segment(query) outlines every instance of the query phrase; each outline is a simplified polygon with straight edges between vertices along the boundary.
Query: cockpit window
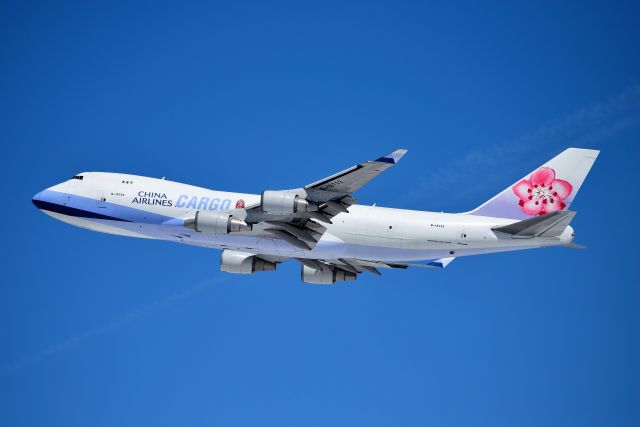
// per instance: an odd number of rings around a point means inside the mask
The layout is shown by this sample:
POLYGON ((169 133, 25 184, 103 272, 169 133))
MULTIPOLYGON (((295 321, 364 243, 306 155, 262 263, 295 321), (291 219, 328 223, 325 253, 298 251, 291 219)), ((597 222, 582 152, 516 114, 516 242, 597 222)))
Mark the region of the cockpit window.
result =
POLYGON ((72 177, 72 179, 83 180, 83 176, 81 175, 76 175, 72 177))

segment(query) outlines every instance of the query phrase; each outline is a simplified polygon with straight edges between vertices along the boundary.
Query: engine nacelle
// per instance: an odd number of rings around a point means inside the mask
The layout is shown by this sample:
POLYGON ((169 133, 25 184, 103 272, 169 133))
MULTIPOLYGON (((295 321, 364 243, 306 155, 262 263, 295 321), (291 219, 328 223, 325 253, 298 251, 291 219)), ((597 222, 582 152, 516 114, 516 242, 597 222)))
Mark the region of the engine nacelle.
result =
POLYGON ((263 192, 261 198, 261 207, 263 212, 276 215, 290 215, 296 213, 308 212, 317 210, 317 206, 314 204, 307 201, 304 196, 305 194, 304 190, 300 189, 301 190, 292 190, 276 191, 268 190, 263 192))
POLYGON ((252 230, 252 226, 244 221, 234 217, 228 213, 222 212, 215 212, 197 211, 195 217, 190 219, 185 220, 184 226, 192 229, 197 232, 201 232, 209 234, 226 234, 234 232, 247 231, 252 230))
POLYGON ((301 280, 306 283, 330 285, 336 282, 356 280, 357 276, 355 273, 350 272, 334 267, 327 266, 323 269, 316 269, 303 265, 301 271, 301 280))
POLYGON ((221 252, 220 267, 221 271, 230 273, 243 274, 252 274, 261 271, 271 271, 276 269, 276 264, 265 260, 250 253, 228 250, 226 249, 221 252))

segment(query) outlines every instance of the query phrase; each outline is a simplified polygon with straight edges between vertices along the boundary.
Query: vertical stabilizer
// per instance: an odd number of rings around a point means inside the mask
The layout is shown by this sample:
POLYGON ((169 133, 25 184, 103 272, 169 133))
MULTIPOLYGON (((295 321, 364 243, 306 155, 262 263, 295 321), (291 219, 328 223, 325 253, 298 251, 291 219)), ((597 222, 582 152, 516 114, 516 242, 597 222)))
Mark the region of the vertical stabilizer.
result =
POLYGON ((574 199, 598 155, 600 151, 589 149, 569 148, 558 155, 511 186, 507 188, 477 208, 466 214, 514 219, 525 219, 530 217, 568 209, 574 199))

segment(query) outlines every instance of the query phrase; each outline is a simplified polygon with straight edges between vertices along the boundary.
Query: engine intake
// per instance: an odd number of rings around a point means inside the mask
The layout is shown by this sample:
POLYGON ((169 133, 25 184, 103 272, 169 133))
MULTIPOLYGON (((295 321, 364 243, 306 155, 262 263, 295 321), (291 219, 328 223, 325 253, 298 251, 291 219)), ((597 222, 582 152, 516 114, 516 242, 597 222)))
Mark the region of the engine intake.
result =
POLYGON ((336 267, 327 266, 323 269, 316 269, 303 265, 301 271, 301 280, 306 283, 328 285, 343 281, 351 281, 356 280, 357 274, 340 269, 336 267))
POLYGON ((261 200, 261 205, 263 212, 278 215, 288 215, 296 213, 308 212, 317 210, 317 206, 314 204, 309 202, 301 195, 298 193, 304 193, 303 189, 299 191, 294 190, 276 191, 267 190, 262 193, 261 200))
POLYGON ((276 264, 265 260, 249 253, 225 249, 221 252, 220 267, 221 271, 230 273, 241 274, 252 274, 261 271, 271 271, 276 269, 276 264))
POLYGON ((201 232, 209 234, 226 234, 235 232, 248 231, 252 231, 252 225, 227 213, 221 212, 215 212, 197 211, 195 217, 190 219, 185 220, 184 226, 192 229, 197 232, 201 232))

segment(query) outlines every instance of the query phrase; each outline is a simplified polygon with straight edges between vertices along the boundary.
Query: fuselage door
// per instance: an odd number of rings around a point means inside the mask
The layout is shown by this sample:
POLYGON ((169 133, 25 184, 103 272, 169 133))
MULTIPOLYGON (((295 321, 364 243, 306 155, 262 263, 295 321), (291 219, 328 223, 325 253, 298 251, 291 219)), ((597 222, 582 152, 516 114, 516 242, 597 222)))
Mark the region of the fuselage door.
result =
POLYGON ((106 193, 104 192, 98 192, 97 203, 97 207, 100 208, 106 208, 106 193))
POLYGON ((460 229, 459 240, 459 245, 464 247, 468 245, 467 232, 467 228, 464 224, 460 229))

